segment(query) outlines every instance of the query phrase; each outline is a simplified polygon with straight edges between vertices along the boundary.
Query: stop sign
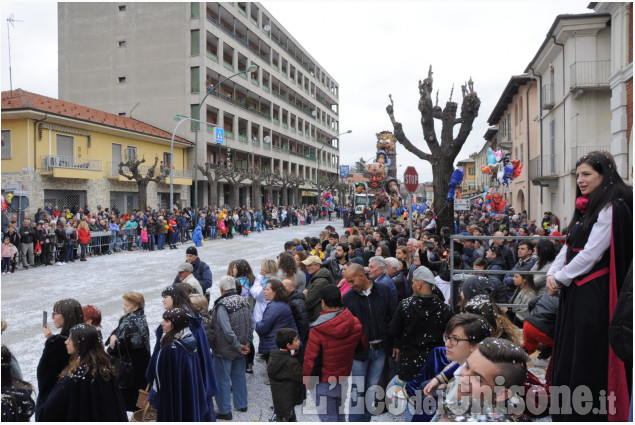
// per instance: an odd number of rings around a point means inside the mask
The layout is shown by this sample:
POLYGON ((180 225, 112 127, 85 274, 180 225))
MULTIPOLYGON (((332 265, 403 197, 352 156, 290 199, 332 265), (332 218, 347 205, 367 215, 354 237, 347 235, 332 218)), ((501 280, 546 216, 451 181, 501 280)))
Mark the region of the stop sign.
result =
POLYGON ((410 166, 405 170, 404 177, 404 183, 406 188, 410 193, 414 193, 416 191, 418 184, 418 174, 414 167, 410 166))

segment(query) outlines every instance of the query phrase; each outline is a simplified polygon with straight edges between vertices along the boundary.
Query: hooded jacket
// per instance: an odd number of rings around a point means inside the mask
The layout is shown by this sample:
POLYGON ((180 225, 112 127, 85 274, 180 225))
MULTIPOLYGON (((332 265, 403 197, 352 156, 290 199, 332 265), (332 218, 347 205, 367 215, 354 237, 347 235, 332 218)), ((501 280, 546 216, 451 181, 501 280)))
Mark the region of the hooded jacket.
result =
POLYGON ((349 376, 351 372, 355 353, 359 351, 365 351, 367 343, 360 321, 346 307, 336 312, 323 312, 316 321, 312 324, 304 357, 303 376, 317 376, 320 382, 328 382, 329 377, 349 376))
POLYGON ((296 404, 301 403, 299 388, 302 382, 302 368, 298 360, 287 350, 272 349, 267 364, 267 372, 269 377, 274 407, 274 411, 279 418, 288 418, 290 413, 296 404))

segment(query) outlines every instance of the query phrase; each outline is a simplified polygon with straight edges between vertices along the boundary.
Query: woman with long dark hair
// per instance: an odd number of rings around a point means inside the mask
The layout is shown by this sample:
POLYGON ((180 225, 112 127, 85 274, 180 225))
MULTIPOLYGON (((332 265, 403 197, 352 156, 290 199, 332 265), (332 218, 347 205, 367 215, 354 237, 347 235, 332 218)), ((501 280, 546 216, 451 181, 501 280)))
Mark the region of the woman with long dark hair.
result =
MULTIPOLYGON (((541 240, 535 245, 534 251, 538 259, 531 269, 531 271, 541 271, 547 273, 556 256, 557 252, 554 243, 549 240, 541 240)), ((547 293, 546 282, 546 275, 538 274, 534 276, 534 284, 539 295, 545 294, 547 293)))
POLYGON ((37 368, 38 394, 37 400, 36 421, 39 421, 39 411, 41 407, 46 401, 49 394, 57 382, 59 375, 69 362, 69 355, 66 348, 65 343, 73 326, 84 323, 84 317, 81 304, 76 299, 65 299, 57 301, 54 305, 51 316, 55 327, 61 329, 60 334, 54 336, 47 323, 43 330, 46 339, 44 349, 37 368))
POLYGON ((247 261, 243 259, 235 260, 231 276, 233 276, 236 280, 236 285, 237 293, 245 297, 250 297, 250 290, 255 280, 255 276, 254 275, 251 267, 247 261))
POLYGON ((39 421, 54 422, 127 421, 126 408, 114 374, 114 369, 101 344, 101 340, 95 327, 87 324, 74 325, 65 343, 71 361, 59 376, 59 381, 51 392, 45 404, 41 407, 39 421))
POLYGON ((560 300, 554 337, 552 385, 563 385, 573 390, 584 384, 593 398, 593 410, 584 416, 574 410, 569 414, 553 415, 553 420, 577 421, 581 420, 604 421, 608 420, 627 421, 629 414, 629 397, 626 371, 624 364, 609 347, 608 328, 623 282, 633 258, 632 188, 627 186, 617 172, 615 161, 610 153, 602 151, 593 151, 580 158, 576 164, 576 197, 575 208, 566 237, 566 244, 557 256, 547 274, 547 288, 550 294, 560 294, 560 300), (602 401, 607 394, 614 398, 615 411, 608 413, 602 401), (593 350, 579 349, 593 346, 593 350))

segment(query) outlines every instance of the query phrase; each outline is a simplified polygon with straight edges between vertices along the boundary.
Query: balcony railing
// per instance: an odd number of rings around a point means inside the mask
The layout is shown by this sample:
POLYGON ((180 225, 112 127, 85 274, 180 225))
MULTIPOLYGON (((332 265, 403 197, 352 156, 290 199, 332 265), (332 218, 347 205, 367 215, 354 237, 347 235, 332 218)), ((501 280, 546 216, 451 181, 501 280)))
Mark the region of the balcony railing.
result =
POLYGON ((56 155, 54 156, 42 156, 42 168, 47 171, 51 171, 55 168, 59 168, 80 169, 92 171, 102 171, 102 161, 97 159, 83 158, 68 156, 56 155))
POLYGON ((571 148, 570 165, 570 172, 575 173, 576 169, 576 164, 579 159, 583 156, 590 152, 595 151, 599 151, 601 150, 606 151, 610 150, 608 146, 592 145, 590 146, 577 146, 571 148))
POLYGON ((529 165, 529 176, 530 180, 540 180, 544 179, 547 180, 557 178, 562 174, 560 163, 560 155, 551 155, 549 156, 538 157, 530 160, 529 165))
POLYGON ((575 62, 570 67, 570 90, 572 91, 578 89, 609 89, 610 60, 606 60, 604 61, 589 61, 575 62))
POLYGON ((206 56, 210 59, 214 60, 214 61, 218 62, 219 60, 217 56, 218 55, 213 54, 213 53, 208 51, 207 53, 206 51, 206 56))
POLYGON ((239 135, 239 141, 246 143, 247 143, 247 137, 242 135, 239 135))
POLYGON ((545 84, 542 88, 542 108, 545 109, 551 109, 555 105, 553 84, 545 84))

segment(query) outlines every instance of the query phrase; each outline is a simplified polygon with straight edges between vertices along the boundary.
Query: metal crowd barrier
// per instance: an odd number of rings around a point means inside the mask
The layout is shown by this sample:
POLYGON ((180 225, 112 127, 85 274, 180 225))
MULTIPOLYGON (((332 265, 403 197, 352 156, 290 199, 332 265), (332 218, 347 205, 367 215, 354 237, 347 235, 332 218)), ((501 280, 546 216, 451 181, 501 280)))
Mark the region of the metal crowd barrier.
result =
MULTIPOLYGON (((451 289, 451 295, 452 307, 455 313, 459 313, 459 299, 460 301, 459 291, 460 287, 465 279, 465 274, 476 274, 481 275, 500 274, 504 275, 512 272, 512 270, 486 270, 462 269, 458 270, 454 268, 454 255, 455 250, 454 246, 455 240, 483 240, 488 241, 494 239, 512 240, 521 241, 525 240, 536 243, 541 240, 551 240, 564 241, 565 236, 470 236, 455 234, 457 235, 450 235, 450 252, 449 259, 450 263, 451 289)), ((514 274, 537 275, 544 275, 548 272, 542 271, 521 271, 513 270, 514 274)), ((499 306, 507 307, 512 309, 527 308, 527 305, 513 304, 500 304, 499 306)))

